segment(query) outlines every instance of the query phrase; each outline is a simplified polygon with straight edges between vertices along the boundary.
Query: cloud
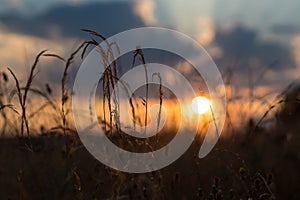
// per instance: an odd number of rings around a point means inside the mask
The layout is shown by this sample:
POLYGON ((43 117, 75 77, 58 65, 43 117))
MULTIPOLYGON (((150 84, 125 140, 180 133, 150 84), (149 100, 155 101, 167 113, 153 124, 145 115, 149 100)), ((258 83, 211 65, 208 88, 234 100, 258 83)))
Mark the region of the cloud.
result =
POLYGON ((293 52, 293 56, 297 65, 297 67, 300 71, 300 35, 297 35, 293 37, 291 41, 291 44, 293 52))
POLYGON ((209 49, 208 47, 208 52, 210 56, 214 59, 219 59, 223 57, 223 50, 219 47, 210 47, 209 49))
POLYGON ((0 49, 1 64, 5 66, 5 63, 9 63, 14 66, 21 66, 25 63, 22 59, 23 56, 23 59, 27 56, 36 56, 38 52, 42 50, 46 47, 60 54, 64 54, 64 46, 69 42, 65 41, 65 44, 61 44, 60 42, 54 42, 51 40, 49 40, 42 38, 15 33, 10 33, 2 31, 0 31, 0 38, 4 38, 1 40, 0 49))
MULTIPOLYGON (((0 71, 6 71, 7 67, 11 68, 20 80, 22 85, 25 79, 27 78, 29 69, 33 62, 37 54, 42 50, 49 49, 48 53, 54 53, 59 55, 63 57, 67 57, 68 52, 74 45, 74 40, 65 38, 61 40, 56 41, 48 39, 16 33, 6 32, 0 29, 0 38, 5 38, 1 40, 0 47, 0 71)), ((43 57, 40 62, 38 68, 39 73, 35 81, 42 84, 42 87, 46 83, 56 83, 60 82, 61 72, 63 68, 63 63, 56 60, 52 58, 47 58, 43 57)))
POLYGON ((199 43, 203 45, 208 45, 214 40, 215 34, 214 25, 212 19, 207 17, 201 17, 198 19, 197 30, 198 28, 196 38, 199 43))
POLYGON ((296 34, 300 32, 300 27, 295 25, 289 24, 276 24, 278 25, 274 25, 271 29, 273 33, 278 34, 296 34))
POLYGON ((87 34, 82 33, 81 29, 85 28, 94 30, 102 34, 107 37, 128 29, 145 26, 143 19, 136 13, 133 2, 123 1, 116 2, 85 3, 57 5, 36 16, 30 18, 10 13, 0 16, 0 22, 8 29, 13 32, 17 32, 36 36, 49 38, 53 37, 53 32, 55 37, 59 34, 64 37, 78 37, 83 38, 87 34))
POLYGON ((182 74, 187 75, 189 75, 192 71, 193 70, 192 66, 189 62, 185 61, 179 61, 178 64, 176 64, 174 68, 179 72, 182 74))
POLYGON ((239 63, 237 69, 244 71, 248 71, 249 68, 262 68, 267 66, 273 70, 280 70, 295 67, 295 63, 288 48, 283 46, 275 41, 265 41, 260 39, 257 34, 254 30, 250 30, 242 26, 239 25, 237 26, 225 29, 219 28, 216 31, 215 39, 215 43, 218 47, 222 49, 223 57, 216 60, 220 63, 220 66, 225 67, 231 65, 235 63, 239 63), (279 63, 277 64, 272 64, 273 63, 279 63))
POLYGON ((154 11, 155 11, 156 3, 152 0, 138 0, 140 1, 135 1, 134 6, 134 10, 137 15, 140 16, 143 21, 146 25, 154 25, 156 21, 154 11))
POLYGON ((254 92, 254 96, 259 98, 258 103, 260 103, 266 100, 271 102, 278 93, 278 92, 282 91, 293 81, 300 77, 297 77, 300 71, 300 47, 300 37, 294 37, 291 43, 293 47, 285 46, 275 40, 264 40, 260 38, 258 32, 252 30, 240 25, 235 26, 227 26, 225 29, 221 27, 217 27, 215 31, 215 39, 213 43, 213 47, 209 47, 209 52, 212 56, 218 67, 223 74, 225 84, 230 83, 230 87, 234 88, 234 89, 230 96, 234 99, 237 99, 238 104, 245 104, 249 99, 251 92, 254 92), (216 48, 213 52, 210 50, 216 48))
POLYGON ((21 4, 22 3, 21 0, 8 0, 8 5, 12 8, 18 8, 21 4))

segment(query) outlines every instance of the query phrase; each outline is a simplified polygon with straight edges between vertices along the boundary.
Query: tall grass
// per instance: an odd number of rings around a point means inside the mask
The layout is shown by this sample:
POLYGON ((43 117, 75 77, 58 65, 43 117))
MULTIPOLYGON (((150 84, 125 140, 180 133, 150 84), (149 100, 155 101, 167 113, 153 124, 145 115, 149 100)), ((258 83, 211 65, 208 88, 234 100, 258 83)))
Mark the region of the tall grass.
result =
MULTIPOLYGON (((72 123, 68 117, 70 114, 68 104, 72 97, 72 90, 68 88, 67 83, 70 77, 69 73, 78 55, 82 60, 90 47, 96 47, 99 54, 103 62, 107 67, 103 73, 99 77, 98 89, 103 93, 102 100, 103 119, 99 122, 103 125, 105 133, 111 133, 109 135, 120 142, 124 134, 118 121, 120 116, 119 101, 119 92, 118 83, 123 86, 128 96, 134 128, 138 125, 145 126, 144 134, 146 134, 146 128, 148 121, 149 91, 149 84, 146 57, 141 49, 137 48, 133 53, 132 58, 132 69, 136 64, 138 58, 144 67, 145 77, 145 98, 140 98, 145 110, 143 121, 138 114, 140 107, 139 107, 134 95, 130 96, 131 93, 126 84, 119 80, 119 69, 120 67, 115 59, 113 48, 119 49, 116 43, 108 43, 105 37, 91 30, 84 29, 83 31, 91 35, 92 39, 81 43, 69 57, 65 59, 58 55, 41 51, 36 57, 30 69, 29 74, 24 85, 12 69, 8 68, 14 83, 14 90, 8 91, 6 85, 9 81, 9 76, 3 72, 0 84, 0 107, 1 119, 3 119, 2 135, 11 127, 17 126, 19 120, 20 125, 16 131, 19 136, 29 138, 33 136, 32 131, 36 122, 30 122, 35 116, 42 117, 42 112, 49 107, 55 114, 54 118, 57 118, 57 124, 51 124, 50 131, 57 132, 61 131, 64 136, 75 132, 74 127, 71 126, 72 123), (52 96, 52 89, 49 84, 45 84, 45 92, 34 87, 34 81, 37 75, 37 70, 41 57, 51 57, 59 60, 64 63, 62 70, 62 78, 60 84, 60 89, 61 95, 59 100, 52 96), (30 104, 31 94, 35 95, 43 100, 39 107, 33 111, 30 104), (98 40, 104 41, 108 48, 106 52, 100 46, 98 40), (17 104, 14 104, 8 96, 9 92, 12 96, 17 95, 17 104), (7 113, 13 112, 17 122, 13 121, 7 113), (114 103, 115 107, 111 104, 114 103)), ((177 172, 171 173, 169 192, 167 191, 166 180, 163 175, 170 173, 163 170, 139 176, 114 171, 101 166, 101 170, 109 171, 109 176, 113 177, 114 183, 112 188, 111 197, 116 198, 120 195, 126 193, 132 199, 138 198, 143 199, 156 198, 164 198, 166 193, 171 194, 176 193, 176 188, 180 187, 182 180, 181 173, 177 172)), ((240 181, 243 188, 243 192, 257 192, 257 194, 247 194, 249 198, 256 197, 262 199, 267 198, 274 199, 276 195, 271 188, 271 178, 263 176, 262 173, 250 172, 250 168, 241 157, 242 156, 228 150, 215 149, 214 154, 229 154, 237 162, 239 166, 238 170, 230 164, 226 167, 233 172, 234 176, 230 178, 240 181)), ((59 193, 61 198, 67 190, 67 186, 70 182, 76 193, 77 199, 84 199, 85 187, 88 181, 81 178, 84 174, 80 170, 72 158, 73 155, 83 147, 78 140, 68 138, 62 153, 65 159, 65 184, 59 193)), ((300 102, 299 98, 289 99, 285 98, 292 84, 276 97, 275 102, 270 104, 265 112, 254 124, 250 133, 257 133, 263 122, 270 113, 270 112, 284 104, 292 102, 300 102)), ((221 180, 217 178, 213 182, 210 194, 203 194, 203 190, 200 187, 197 193, 197 199, 203 199, 208 196, 211 199, 236 199, 236 195, 230 188, 227 192, 221 185, 221 180)), ((164 95, 162 83, 162 76, 158 73, 153 73, 151 79, 158 78, 159 82, 159 110, 157 114, 157 132, 159 131, 164 95)), ((26 188, 23 184, 23 171, 21 170, 18 176, 19 187, 22 192, 26 188)), ((196 164, 197 173, 206 169, 196 164)), ((255 81, 249 81, 250 90, 254 90, 253 85, 255 81)), ((149 149, 155 148, 147 141, 141 144, 147 144, 149 149)), ((250 93, 250 97, 255 99, 254 93, 250 93)), ((95 169, 100 163, 95 163, 95 169)), ((160 142, 157 135, 156 142, 160 142)), ((212 121, 215 123, 214 115, 212 121)), ((46 132, 42 127, 42 132, 46 132)), ((95 177, 92 177, 93 182, 95 177)))

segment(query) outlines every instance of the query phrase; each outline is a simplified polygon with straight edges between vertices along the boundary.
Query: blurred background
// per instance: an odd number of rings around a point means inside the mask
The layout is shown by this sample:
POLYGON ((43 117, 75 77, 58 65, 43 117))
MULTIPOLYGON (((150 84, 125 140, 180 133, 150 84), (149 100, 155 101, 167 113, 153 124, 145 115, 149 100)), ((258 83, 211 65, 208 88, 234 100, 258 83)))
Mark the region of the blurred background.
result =
MULTIPOLYGON (((131 175, 112 170, 97 162, 82 146, 78 140, 68 138, 63 140, 48 136, 48 132, 55 133, 62 131, 60 126, 53 129, 53 124, 61 126, 60 107, 61 83, 63 75, 64 65, 58 60, 43 57, 38 64, 37 74, 33 82, 34 87, 46 93, 30 96, 28 106, 31 111, 28 116, 33 133, 47 137, 35 138, 31 141, 31 147, 20 145, 17 140, 3 139, 7 135, 20 135, 19 131, 20 115, 15 115, 14 111, 1 108, 0 125, 1 134, 0 147, 0 192, 6 199, 55 199, 59 198, 74 199, 102 199, 106 198, 133 199, 202 199, 206 198, 215 199, 276 199, 300 199, 299 177, 300 159, 299 147, 300 93, 299 79, 300 71, 300 0, 266 0, 262 1, 218 0, 186 1, 174 0, 64 0, 0 0, 0 86, 0 107, 6 103, 13 103, 15 110, 20 112, 15 87, 15 83, 7 68, 9 67, 17 76, 21 85, 25 85, 33 62, 38 53, 45 49, 64 58, 68 58, 83 41, 94 38, 80 29, 89 29, 108 37, 128 29, 149 26, 164 27, 180 31, 198 41, 214 60, 222 75, 226 87, 227 99, 227 118, 224 134, 213 151, 206 158, 199 161, 197 155, 200 144, 198 139, 184 156, 168 167, 156 172, 139 175, 131 175), (45 109, 50 103, 57 103, 50 109, 45 109), (41 97, 46 97, 45 102, 40 101, 41 97), (14 117, 10 120, 7 113, 14 117)), ((145 57, 152 61, 159 61, 173 67, 188 77, 194 86, 201 88, 200 95, 206 96, 206 88, 198 74, 184 61, 167 52, 145 52, 145 57)), ((71 88, 78 69, 82 60, 77 55, 67 77, 68 96, 72 93, 71 88)), ((176 130, 177 122, 171 121, 171 125, 176 130)), ((125 63, 124 73, 131 66, 125 63)), ((133 55, 126 55, 124 61, 128 59, 133 55)), ((159 99, 159 93, 154 98, 159 99)))
MULTIPOLYGON (((280 92, 284 90, 290 83, 297 80, 300 68, 300 38, 299 11, 300 4, 297 0, 281 1, 268 0, 263 2, 246 2, 235 0, 226 1, 216 0, 206 0, 197 2, 190 0, 183 2, 175 0, 158 1, 152 0, 130 1, 125 0, 121 1, 97 1, 93 0, 85 1, 76 0, 64 1, 57 0, 53 1, 43 0, 39 1, 33 0, 24 1, 14 0, 1 0, 0 17, 0 63, 1 71, 5 71, 8 66, 22 77, 24 73, 24 69, 32 63, 34 57, 42 50, 47 49, 63 57, 67 57, 81 42, 90 37, 80 29, 88 29, 96 31, 106 37, 128 29, 146 26, 159 26, 173 29, 183 32, 198 41, 207 50, 214 60, 222 74, 228 90, 229 99, 241 99, 245 102, 250 100, 254 104, 263 104, 261 100, 270 101, 280 92)), ((39 79, 42 85, 46 83, 53 85, 60 83, 61 77, 60 68, 57 63, 52 60, 45 60, 40 70, 39 79)), ((71 85, 79 65, 79 63, 71 73, 71 85)), ((178 67, 178 63, 171 62, 174 67, 184 69, 188 66, 178 67)), ((258 110, 251 112, 252 116, 258 110)), ((249 106, 243 109, 249 110, 249 106)))

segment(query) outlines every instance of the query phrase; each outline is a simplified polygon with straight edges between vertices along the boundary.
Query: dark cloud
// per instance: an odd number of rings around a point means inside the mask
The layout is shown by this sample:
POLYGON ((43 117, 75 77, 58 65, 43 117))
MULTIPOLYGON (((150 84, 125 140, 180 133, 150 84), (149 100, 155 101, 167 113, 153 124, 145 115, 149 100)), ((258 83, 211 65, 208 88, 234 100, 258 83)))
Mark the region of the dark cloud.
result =
POLYGON ((289 35, 295 34, 299 34, 300 32, 300 26, 293 25, 289 24, 276 24, 278 25, 274 25, 271 29, 272 32, 276 34, 291 34, 289 35))
MULTIPOLYGON (((125 1, 121 2, 117 2, 88 3, 75 5, 60 5, 53 7, 38 15, 29 18, 12 12, 0 15, 0 24, 3 24, 8 31, 16 33, 31 35, 55 40, 54 36, 55 32, 59 32, 61 36, 68 37, 77 37, 83 39, 90 38, 90 35, 80 30, 83 29, 88 29, 96 31, 106 37, 108 37, 120 32, 133 28, 145 26, 141 18, 134 11, 134 2, 125 1)), ((60 63, 55 62, 47 64, 43 63, 44 69, 45 79, 38 80, 42 82, 46 80, 51 83, 55 83, 60 84, 61 74, 62 69, 57 67, 60 63)), ((72 68, 70 72, 70 83, 72 83, 78 68, 72 68)), ((81 62, 77 59, 76 66, 81 62)), ((128 67, 130 64, 126 63, 128 67)))
POLYGON ((229 31, 225 31, 220 29, 216 31, 215 39, 215 43, 222 48, 223 52, 222 58, 217 60, 219 66, 226 67, 233 64, 237 64, 239 65, 234 67, 243 70, 247 70, 251 63, 251 59, 255 59, 259 61, 261 68, 268 66, 275 70, 278 70, 293 67, 296 65, 291 57, 291 54, 289 49, 276 42, 272 41, 264 41, 259 39, 256 32, 239 25, 235 27, 229 31), (271 64, 277 62, 276 66, 271 64))
POLYGON ((133 2, 116 2, 94 3, 75 5, 61 5, 54 7, 39 15, 29 18, 10 13, 0 16, 0 22, 6 26, 10 31, 23 33, 43 37, 51 37, 54 31, 59 32, 64 36, 73 36, 82 37, 85 35, 79 30, 83 28, 95 30, 107 37, 125 30, 132 28, 140 27, 145 25, 140 17, 136 15, 133 9, 133 2))

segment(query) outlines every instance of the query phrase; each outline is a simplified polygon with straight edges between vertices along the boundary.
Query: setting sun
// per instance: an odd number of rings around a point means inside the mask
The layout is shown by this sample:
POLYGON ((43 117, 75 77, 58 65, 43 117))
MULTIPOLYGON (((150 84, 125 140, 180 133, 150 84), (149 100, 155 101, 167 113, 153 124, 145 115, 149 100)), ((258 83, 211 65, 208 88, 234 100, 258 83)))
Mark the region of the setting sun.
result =
POLYGON ((199 97, 195 97, 192 101, 192 107, 193 111, 199 114, 203 114, 207 112, 210 108, 210 102, 207 98, 202 96, 197 96, 199 97))

